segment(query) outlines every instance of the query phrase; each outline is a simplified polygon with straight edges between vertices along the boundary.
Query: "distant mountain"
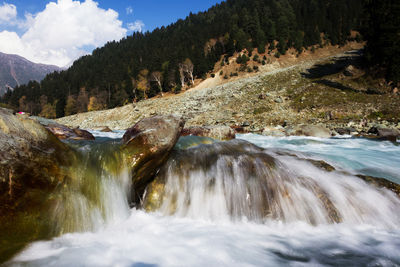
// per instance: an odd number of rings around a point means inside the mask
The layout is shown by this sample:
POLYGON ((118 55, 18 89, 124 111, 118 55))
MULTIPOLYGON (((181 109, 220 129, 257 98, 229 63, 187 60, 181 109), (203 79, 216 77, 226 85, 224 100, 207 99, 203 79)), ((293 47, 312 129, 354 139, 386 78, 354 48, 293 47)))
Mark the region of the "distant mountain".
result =
POLYGON ((39 64, 34 63, 20 56, 16 55, 5 54, 0 52, 0 95, 2 95, 6 92, 9 87, 13 88, 20 85, 25 84, 32 80, 40 81, 48 74, 55 71, 61 71, 62 69, 56 66, 51 65, 39 64))

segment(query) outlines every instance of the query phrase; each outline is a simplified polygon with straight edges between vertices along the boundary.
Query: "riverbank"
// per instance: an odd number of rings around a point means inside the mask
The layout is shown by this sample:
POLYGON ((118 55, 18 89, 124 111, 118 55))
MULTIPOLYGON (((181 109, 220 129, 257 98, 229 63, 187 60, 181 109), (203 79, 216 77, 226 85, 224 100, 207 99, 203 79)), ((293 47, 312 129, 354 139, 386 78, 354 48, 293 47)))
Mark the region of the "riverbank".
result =
POLYGON ((220 85, 205 88, 201 85, 178 94, 155 98, 113 109, 84 113, 58 119, 59 123, 72 127, 91 129, 98 127, 106 126, 114 130, 125 130, 143 118, 156 115, 175 114, 183 116, 186 121, 186 126, 225 125, 248 132, 253 132, 268 135, 292 135, 296 133, 292 129, 301 124, 321 125, 330 129, 333 133, 352 134, 368 133, 371 128, 395 128, 400 129, 400 97, 396 91, 392 91, 382 80, 375 80, 365 74, 361 67, 362 61, 359 49, 345 52, 331 51, 334 55, 327 53, 321 58, 306 58, 299 62, 295 62, 291 65, 287 62, 280 67, 262 69, 257 73, 237 78, 220 85))

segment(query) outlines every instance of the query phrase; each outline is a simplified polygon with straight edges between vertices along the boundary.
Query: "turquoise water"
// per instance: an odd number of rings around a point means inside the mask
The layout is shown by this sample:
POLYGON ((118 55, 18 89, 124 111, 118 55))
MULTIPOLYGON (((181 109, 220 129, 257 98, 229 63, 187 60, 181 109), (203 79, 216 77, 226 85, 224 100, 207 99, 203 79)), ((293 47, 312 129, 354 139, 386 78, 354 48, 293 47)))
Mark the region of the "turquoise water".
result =
POLYGON ((304 153, 304 156, 325 160, 333 165, 342 169, 353 173, 385 178, 394 182, 400 184, 400 142, 394 143, 387 141, 378 141, 362 138, 332 138, 328 139, 309 137, 284 137, 280 138, 263 136, 252 134, 246 134, 242 135, 238 135, 237 138, 249 141, 263 148, 286 149, 291 151, 304 153))
MULTIPOLYGON (((386 178, 400 183, 400 146, 392 143, 350 138, 328 139, 297 137, 278 138, 247 134, 236 136, 266 149, 266 153, 276 156, 284 173, 293 174, 293 179, 284 179, 277 185, 286 186, 287 191, 282 201, 288 220, 268 219, 262 223, 249 220, 245 217, 241 220, 232 221, 226 218, 224 203, 228 201, 237 202, 250 197, 240 193, 244 186, 235 187, 235 183, 247 180, 247 175, 238 169, 228 187, 226 183, 219 186, 229 189, 236 198, 230 199, 220 190, 210 190, 210 184, 202 184, 203 179, 225 177, 224 183, 229 181, 229 172, 225 172, 227 159, 225 155, 218 159, 216 164, 206 172, 194 169, 188 179, 193 181, 192 186, 181 192, 191 195, 193 201, 183 202, 182 213, 169 216, 162 211, 149 213, 128 206, 127 200, 114 197, 126 194, 127 188, 123 183, 117 183, 106 192, 103 202, 114 209, 120 209, 122 216, 91 231, 66 234, 52 240, 33 243, 13 259, 8 265, 16 266, 165 266, 400 266, 400 201, 392 192, 371 186, 350 174, 363 174, 386 178), (343 218, 343 222, 309 224, 298 211, 304 210, 318 217, 323 217, 310 188, 305 185, 301 177, 308 177, 313 184, 318 184, 329 197, 343 218), (325 172, 306 162, 287 156, 279 156, 274 152, 284 150, 301 157, 325 160, 343 172, 325 172)), ((118 141, 124 133, 94 133, 100 142, 118 141)), ((174 182, 174 172, 170 172, 166 190, 179 190, 180 185, 174 182)), ((184 140, 177 149, 187 147, 202 140, 184 140)), ((235 160, 240 160, 236 166, 241 166, 240 153, 234 154, 235 160)), ((253 148, 249 147, 245 149, 251 154, 253 148)), ((193 166, 197 166, 198 162, 193 162, 193 166)))

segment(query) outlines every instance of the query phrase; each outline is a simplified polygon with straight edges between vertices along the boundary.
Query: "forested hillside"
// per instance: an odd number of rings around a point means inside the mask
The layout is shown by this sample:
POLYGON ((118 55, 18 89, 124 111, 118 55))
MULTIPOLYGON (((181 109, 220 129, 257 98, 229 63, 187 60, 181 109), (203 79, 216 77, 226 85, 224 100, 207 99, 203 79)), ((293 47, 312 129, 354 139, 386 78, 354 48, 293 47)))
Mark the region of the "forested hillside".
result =
POLYGON ((223 54, 226 59, 237 51, 251 51, 255 48, 261 54, 271 50, 278 57, 286 52, 289 47, 293 47, 300 51, 309 46, 329 42, 333 44, 344 44, 350 36, 350 30, 360 28, 363 0, 228 0, 211 8, 207 11, 196 14, 191 14, 185 19, 165 27, 158 28, 151 32, 142 33, 138 32, 118 42, 111 42, 93 51, 93 55, 85 56, 76 61, 68 70, 48 75, 41 83, 32 82, 17 88, 3 97, 1 101, 17 109, 48 117, 59 117, 76 113, 119 106, 132 101, 137 101, 164 92, 178 92, 182 87, 192 85, 195 78, 204 78, 223 54))

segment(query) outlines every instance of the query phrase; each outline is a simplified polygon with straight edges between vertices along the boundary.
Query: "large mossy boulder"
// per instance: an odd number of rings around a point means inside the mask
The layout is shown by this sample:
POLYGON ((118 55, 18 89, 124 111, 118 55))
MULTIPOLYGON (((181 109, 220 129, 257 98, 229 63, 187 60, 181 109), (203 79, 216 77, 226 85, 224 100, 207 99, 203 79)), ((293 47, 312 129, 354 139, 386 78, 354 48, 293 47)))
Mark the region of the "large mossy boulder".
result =
POLYGON ((46 232, 43 228, 45 206, 49 203, 49 196, 56 188, 64 183, 68 176, 68 169, 74 158, 74 153, 55 136, 36 121, 22 116, 16 116, 4 109, 0 109, 0 262, 14 253, 29 241, 46 237, 46 232))
POLYGON ((178 140, 185 124, 184 120, 180 117, 172 115, 166 116, 155 116, 150 118, 146 118, 140 121, 126 132, 123 137, 124 151, 128 166, 132 168, 133 196, 133 200, 136 204, 140 204, 140 200, 146 187, 152 180, 161 166, 168 158, 171 151, 174 147, 178 140))

